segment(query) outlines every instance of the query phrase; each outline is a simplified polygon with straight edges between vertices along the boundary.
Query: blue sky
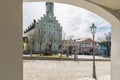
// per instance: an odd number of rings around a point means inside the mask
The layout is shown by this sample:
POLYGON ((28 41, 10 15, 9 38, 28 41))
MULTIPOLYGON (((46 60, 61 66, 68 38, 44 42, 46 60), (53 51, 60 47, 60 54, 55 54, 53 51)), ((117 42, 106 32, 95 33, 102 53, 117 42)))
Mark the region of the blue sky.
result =
MULTIPOLYGON (((63 33, 64 33, 66 38, 70 38, 70 37, 74 38, 78 38, 93 37, 91 36, 90 27, 93 22, 94 22, 97 27, 96 34, 96 38, 99 37, 103 37, 105 32, 106 33, 111 32, 111 24, 109 23, 101 17, 85 9, 78 7, 70 5, 64 4, 54 3, 54 14, 57 18, 57 19, 61 25, 63 29, 63 33)), ((24 2, 23 5, 23 30, 24 30, 32 23, 33 19, 37 19, 36 20, 40 19, 46 11, 45 3, 43 2, 24 2)))

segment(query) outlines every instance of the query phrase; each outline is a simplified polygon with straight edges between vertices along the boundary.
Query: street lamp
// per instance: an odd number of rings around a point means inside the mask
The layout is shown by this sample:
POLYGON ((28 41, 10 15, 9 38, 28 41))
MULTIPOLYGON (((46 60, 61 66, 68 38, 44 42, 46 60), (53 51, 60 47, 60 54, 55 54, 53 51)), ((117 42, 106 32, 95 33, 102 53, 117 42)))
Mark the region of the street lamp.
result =
POLYGON ((32 59, 32 53, 33 44, 32 41, 33 43, 33 38, 31 34, 30 37, 30 53, 31 55, 30 55, 32 59))
POLYGON ((96 30, 96 25, 95 27, 94 22, 91 27, 90 25, 91 32, 93 36, 93 76, 92 74, 93 78, 97 79, 96 78, 96 74, 95 61, 95 39, 94 41, 96 30))

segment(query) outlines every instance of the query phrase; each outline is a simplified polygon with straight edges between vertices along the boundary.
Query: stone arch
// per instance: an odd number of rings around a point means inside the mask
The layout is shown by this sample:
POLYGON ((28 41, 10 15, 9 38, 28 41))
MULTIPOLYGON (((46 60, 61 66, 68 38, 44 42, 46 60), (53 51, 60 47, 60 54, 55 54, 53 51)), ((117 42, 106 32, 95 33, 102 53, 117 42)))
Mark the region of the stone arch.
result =
POLYGON ((102 17, 108 21, 110 24, 111 22, 111 26, 114 22, 119 22, 119 19, 118 19, 113 15, 109 12, 102 8, 92 3, 88 2, 84 0, 22 0, 25 2, 48 2, 46 1, 50 2, 54 2, 66 4, 72 5, 76 6, 81 7, 90 11, 102 17))
POLYGON ((112 75, 111 80, 117 79, 116 80, 120 79, 120 75, 119 77, 120 72, 117 71, 118 67, 120 67, 120 63, 116 62, 119 60, 120 55, 119 52, 120 54, 119 47, 120 43, 119 40, 120 42, 120 37, 117 35, 120 34, 120 23, 119 19, 106 10, 92 3, 88 2, 84 0, 23 0, 26 2, 41 2, 45 1, 45 2, 49 1, 47 2, 52 2, 63 3, 72 5, 76 6, 81 7, 90 11, 97 14, 98 15, 104 18, 105 19, 111 24, 112 28, 112 38, 111 53, 112 53, 111 55, 112 69, 111 77, 112 75))
POLYGON ((68 4, 74 5, 80 7, 82 7, 95 13, 99 15, 105 19, 109 22, 111 23, 112 27, 112 51, 112 65, 111 67, 112 71, 111 76, 111 80, 120 80, 120 61, 120 52, 119 48, 120 42, 120 35, 119 37, 120 31, 120 21, 115 17, 111 14, 102 8, 91 3, 87 2, 84 0, 0 0, 0 12, 1 10, 0 17, 0 22, 1 20, 0 27, 0 48, 0 64, 1 62, 0 69, 0 80, 23 80, 23 63, 22 58, 23 60, 22 53, 22 33, 22 5, 23 1, 35 2, 36 1, 49 1, 68 4), (6 76, 7 74, 7 78, 6 76))

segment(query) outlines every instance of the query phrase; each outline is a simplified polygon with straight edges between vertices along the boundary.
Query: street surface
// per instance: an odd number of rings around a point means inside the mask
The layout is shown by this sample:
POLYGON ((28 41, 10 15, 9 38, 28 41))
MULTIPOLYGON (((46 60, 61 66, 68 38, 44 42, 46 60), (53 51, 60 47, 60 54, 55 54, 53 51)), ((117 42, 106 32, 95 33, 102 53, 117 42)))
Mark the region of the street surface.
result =
MULTIPOLYGON (((81 61, 77 62, 73 61, 59 61, 51 60, 53 61, 45 60, 23 60, 23 80, 95 80, 92 77, 92 61, 81 61)), ((97 80, 110 80, 110 68, 111 62, 109 61, 106 62, 102 61, 103 62, 98 61, 96 62, 97 80)))

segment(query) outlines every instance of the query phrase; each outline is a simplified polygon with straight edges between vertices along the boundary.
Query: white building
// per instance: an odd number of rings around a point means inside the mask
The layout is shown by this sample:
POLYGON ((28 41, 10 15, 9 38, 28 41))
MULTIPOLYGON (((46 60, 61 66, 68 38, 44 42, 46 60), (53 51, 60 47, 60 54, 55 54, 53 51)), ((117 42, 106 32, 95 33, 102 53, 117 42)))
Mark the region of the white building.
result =
MULTIPOLYGON (((79 53, 84 54, 91 54, 91 52, 93 48, 93 40, 90 38, 83 38, 79 39, 76 39, 76 46, 79 53)), ((96 47, 96 44, 95 45, 96 47)))
POLYGON ((37 53, 42 52, 42 53, 49 52, 57 53, 58 52, 61 45, 62 37, 62 27, 61 27, 59 22, 58 24, 58 21, 54 15, 54 3, 52 2, 46 2, 46 14, 42 15, 44 16, 42 17, 37 21, 34 20, 32 24, 32 26, 31 24, 25 32, 24 30, 24 36, 27 37, 28 37, 28 49, 30 49, 30 36, 32 36, 33 40, 33 51, 37 53))
POLYGON ((69 40, 62 40, 62 52, 65 53, 69 53, 69 48, 73 48, 71 50, 72 54, 76 47, 76 41, 71 39, 69 40))

